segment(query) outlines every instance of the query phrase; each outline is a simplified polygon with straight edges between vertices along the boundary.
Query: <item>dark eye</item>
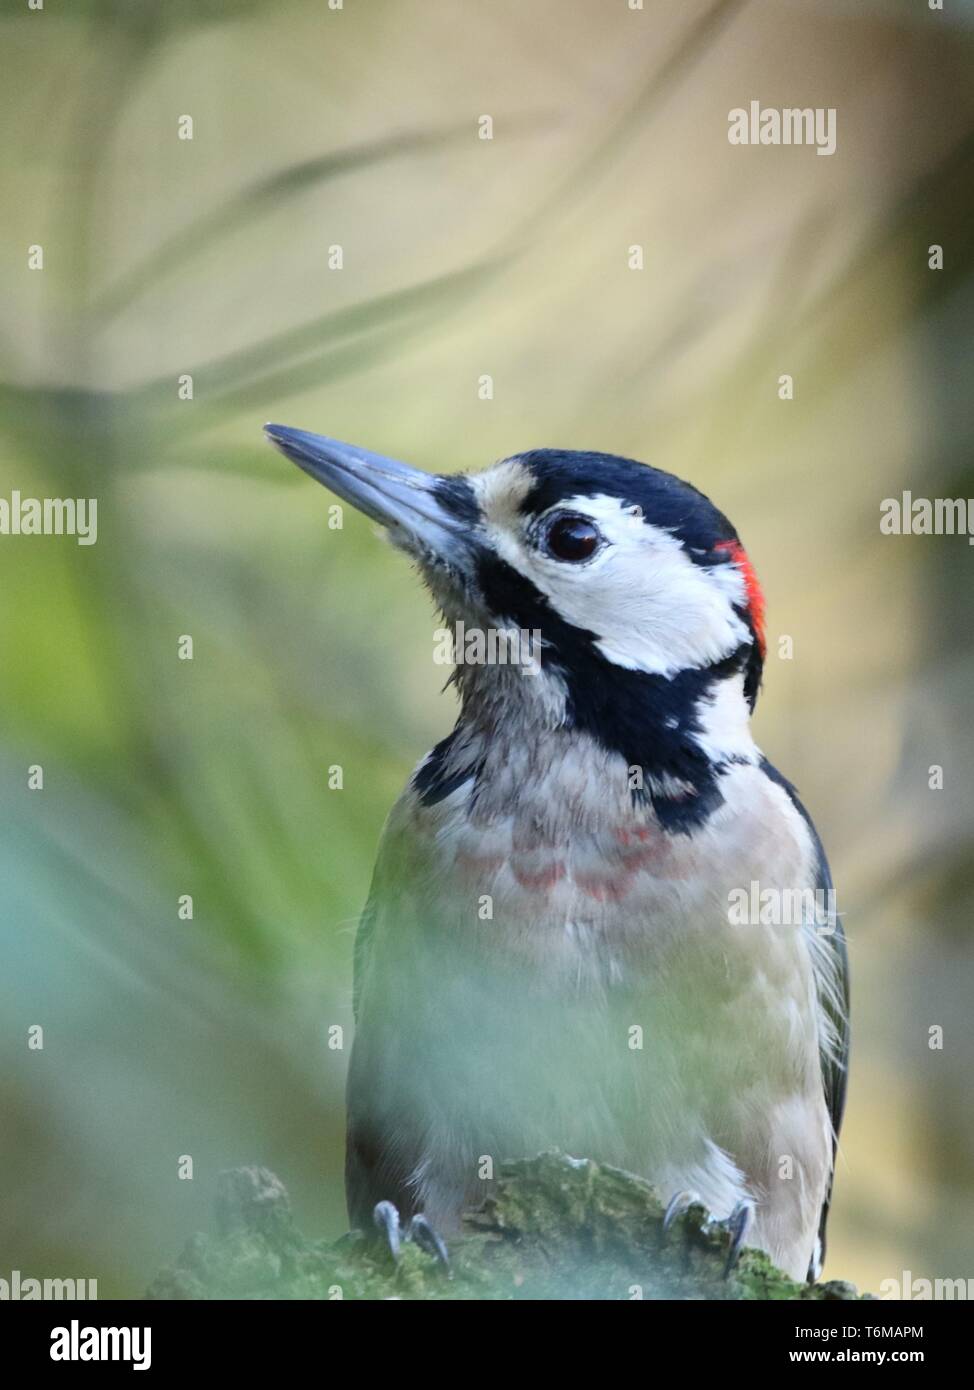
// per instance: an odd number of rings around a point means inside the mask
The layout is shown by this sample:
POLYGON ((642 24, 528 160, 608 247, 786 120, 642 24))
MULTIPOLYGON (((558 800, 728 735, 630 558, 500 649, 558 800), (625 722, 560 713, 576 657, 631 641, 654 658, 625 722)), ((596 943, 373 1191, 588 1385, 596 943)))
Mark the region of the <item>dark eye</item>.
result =
POLYGON ((586 559, 592 555, 598 547, 601 537, 599 530, 589 519, 578 515, 564 515, 554 520, 547 530, 545 537, 546 548, 554 558, 569 562, 578 562, 586 559))

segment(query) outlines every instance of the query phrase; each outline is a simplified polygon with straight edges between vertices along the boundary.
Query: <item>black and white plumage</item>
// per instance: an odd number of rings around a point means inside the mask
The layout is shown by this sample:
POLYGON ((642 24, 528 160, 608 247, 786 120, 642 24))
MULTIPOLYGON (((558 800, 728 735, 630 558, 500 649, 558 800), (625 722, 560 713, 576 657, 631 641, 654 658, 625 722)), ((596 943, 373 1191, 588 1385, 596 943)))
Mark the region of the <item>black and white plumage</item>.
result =
POLYGON ((669 474, 616 456, 555 450, 532 451, 466 477, 436 477, 329 439, 274 425, 266 428, 273 443, 319 481, 386 527, 392 540, 414 558, 446 618, 470 628, 540 632, 540 669, 501 663, 457 666, 461 711, 455 729, 422 761, 387 823, 355 951, 356 1036, 348 1081, 347 1191, 352 1223, 368 1228, 376 1203, 389 1203, 449 1234, 464 1207, 482 1201, 493 1164, 553 1147, 627 1168, 651 1180, 664 1200, 691 1193, 719 1219, 750 1213, 748 1238, 796 1278, 820 1269, 848 1054, 847 964, 840 922, 804 913, 796 922, 735 921, 728 904, 757 885, 764 901, 795 902, 832 886, 820 841, 794 790, 765 760, 749 732, 764 656, 763 599, 734 527, 701 493, 669 474))

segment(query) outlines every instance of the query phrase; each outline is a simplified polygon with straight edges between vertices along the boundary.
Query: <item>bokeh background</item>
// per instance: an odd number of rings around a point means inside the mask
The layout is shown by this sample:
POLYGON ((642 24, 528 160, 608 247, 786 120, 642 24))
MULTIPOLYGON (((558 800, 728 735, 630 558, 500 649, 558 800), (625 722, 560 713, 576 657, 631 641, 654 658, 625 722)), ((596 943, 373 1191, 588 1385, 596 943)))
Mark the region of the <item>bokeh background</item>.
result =
POLYGON ((852 947, 855 1049, 827 1272, 876 1289, 886 1277, 974 1277, 974 945, 973 554, 964 537, 881 537, 879 501, 900 494, 974 497, 970 329, 974 295, 974 11, 959 0, 937 13, 920 0, 644 0, 491 0, 313 0, 50 0, 4 6, 0 226, 0 494, 98 497, 99 542, 0 536, 0 1273, 98 1278, 100 1294, 135 1295, 209 1216, 216 1172, 235 1163, 265 1163, 287 1182, 305 1230, 335 1236, 344 1228, 342 1085, 348 1052, 328 1048, 328 1027, 350 1028, 351 945, 382 821, 414 763, 453 722, 453 699, 432 659, 434 618, 404 562, 355 514, 329 531, 326 495, 262 443, 265 418, 341 437, 440 472, 475 467, 532 445, 627 452, 692 479, 737 522, 769 595, 770 658, 756 724, 760 743, 801 790, 829 849, 852 947), (728 145, 727 113, 750 102, 837 108, 838 152, 728 145), (44 270, 27 270, 27 247, 44 246, 44 270), (44 790, 27 790, 29 765, 44 766, 44 790), (794 375, 795 400, 778 399, 780 374, 794 375), (944 269, 928 269, 930 244, 944 245, 944 269), (194 1180, 178 1180, 179 1156, 193 1156, 194 1180), (194 637, 194 660, 177 659, 180 636, 194 637), (26 1047, 34 1024, 45 1027, 44 1051, 26 1047), (494 139, 478 139, 479 116, 493 116, 494 139))

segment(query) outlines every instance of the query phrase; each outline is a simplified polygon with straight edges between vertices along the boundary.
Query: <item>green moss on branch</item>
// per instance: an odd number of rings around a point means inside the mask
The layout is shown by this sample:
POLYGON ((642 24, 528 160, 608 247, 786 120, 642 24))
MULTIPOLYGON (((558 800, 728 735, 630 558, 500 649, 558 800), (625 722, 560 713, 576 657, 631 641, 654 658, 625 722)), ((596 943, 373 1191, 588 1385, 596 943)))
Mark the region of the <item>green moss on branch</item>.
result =
POLYGON ((261 1168, 234 1169, 219 1178, 215 1234, 193 1236, 174 1265, 156 1277, 147 1295, 151 1298, 477 1299, 849 1299, 857 1296, 853 1285, 837 1282, 808 1286, 786 1278, 761 1251, 744 1250, 734 1270, 724 1278, 730 1237, 694 1205, 663 1236, 663 1210, 648 1182, 620 1170, 552 1152, 504 1166, 483 1207, 465 1216, 463 1233, 450 1241, 451 1271, 449 1278, 420 1248, 406 1243, 398 1264, 355 1232, 335 1243, 305 1239, 295 1228, 286 1191, 275 1175, 261 1168))

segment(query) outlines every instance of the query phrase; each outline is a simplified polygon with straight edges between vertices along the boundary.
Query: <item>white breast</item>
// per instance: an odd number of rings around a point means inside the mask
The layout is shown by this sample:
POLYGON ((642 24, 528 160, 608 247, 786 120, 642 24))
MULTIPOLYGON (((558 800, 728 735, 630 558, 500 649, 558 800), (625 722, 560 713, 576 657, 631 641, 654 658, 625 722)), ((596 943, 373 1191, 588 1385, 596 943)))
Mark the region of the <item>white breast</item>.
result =
POLYGON ((791 1271, 804 1275, 831 1157, 818 1057, 819 1021, 814 973, 802 926, 732 925, 729 908, 735 889, 805 889, 814 882, 815 855, 808 829, 786 794, 754 764, 733 764, 720 783, 725 802, 692 836, 663 833, 651 811, 634 811, 620 760, 582 737, 562 737, 512 753, 431 807, 409 792, 391 818, 386 858, 396 861, 397 890, 375 928, 396 961, 395 988, 409 995, 411 975, 436 983, 436 1037, 413 1064, 424 1074, 415 1103, 451 1120, 428 1128, 414 1171, 428 1209, 446 1223, 458 1202, 478 1196, 477 1160, 555 1147, 639 1171, 657 1184, 663 1197, 688 1186, 720 1217, 748 1194, 759 1204, 754 1237, 791 1271))

